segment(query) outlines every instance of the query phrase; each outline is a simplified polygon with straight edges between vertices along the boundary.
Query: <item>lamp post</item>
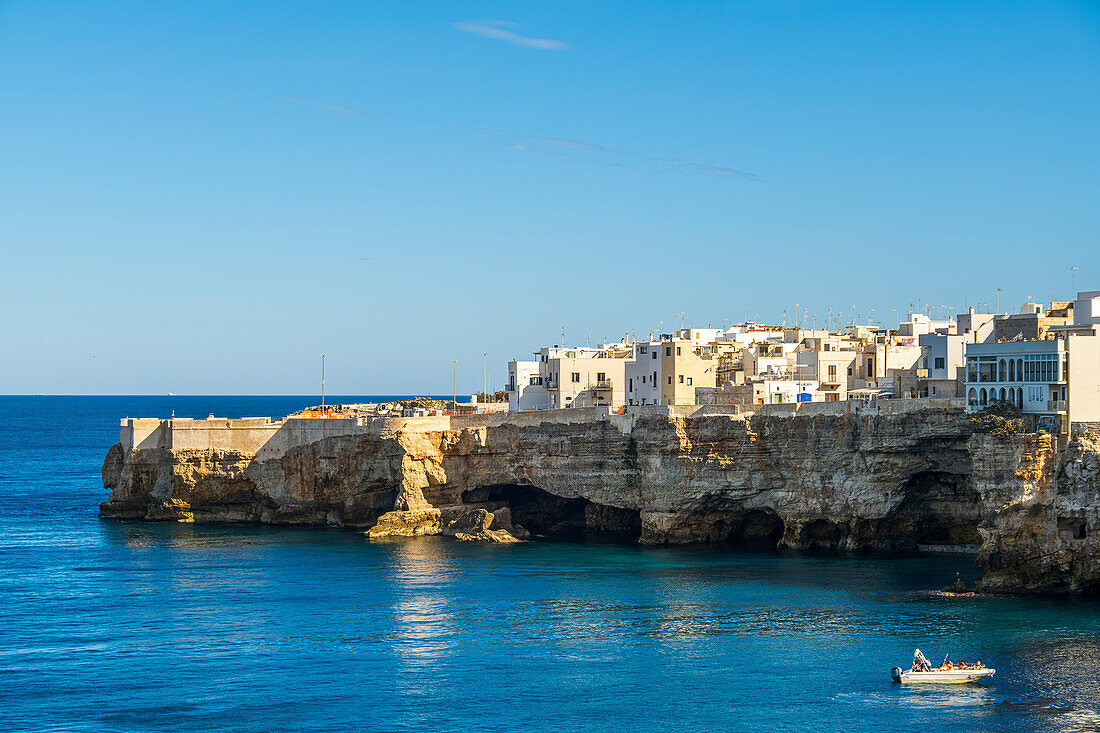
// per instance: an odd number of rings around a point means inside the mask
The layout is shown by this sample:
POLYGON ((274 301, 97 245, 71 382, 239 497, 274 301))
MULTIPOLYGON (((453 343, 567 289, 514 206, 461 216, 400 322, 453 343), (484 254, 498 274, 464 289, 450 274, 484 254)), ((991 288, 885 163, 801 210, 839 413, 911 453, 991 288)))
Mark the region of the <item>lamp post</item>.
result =
POLYGON ((321 404, 322 412, 324 412, 325 402, 325 355, 324 352, 321 356, 321 404))
POLYGON ((487 402, 488 398, 488 394, 487 390, 488 386, 487 365, 487 352, 483 352, 483 394, 487 402))
POLYGON ((453 393, 452 414, 455 414, 457 411, 457 386, 456 388, 457 380, 457 360, 453 360, 453 393))

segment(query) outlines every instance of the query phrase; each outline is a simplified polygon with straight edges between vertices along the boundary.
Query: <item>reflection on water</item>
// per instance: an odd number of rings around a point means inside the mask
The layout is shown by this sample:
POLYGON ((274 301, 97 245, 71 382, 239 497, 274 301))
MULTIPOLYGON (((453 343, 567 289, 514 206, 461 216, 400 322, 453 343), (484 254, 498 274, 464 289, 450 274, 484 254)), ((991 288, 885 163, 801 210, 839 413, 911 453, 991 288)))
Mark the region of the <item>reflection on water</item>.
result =
POLYGON ((444 544, 435 538, 421 540, 385 543, 391 558, 386 565, 387 577, 393 581, 398 599, 393 606, 397 640, 396 649, 403 662, 413 668, 435 664, 456 645, 452 638, 456 631, 449 625, 452 619, 448 589, 451 580, 452 572, 444 544))

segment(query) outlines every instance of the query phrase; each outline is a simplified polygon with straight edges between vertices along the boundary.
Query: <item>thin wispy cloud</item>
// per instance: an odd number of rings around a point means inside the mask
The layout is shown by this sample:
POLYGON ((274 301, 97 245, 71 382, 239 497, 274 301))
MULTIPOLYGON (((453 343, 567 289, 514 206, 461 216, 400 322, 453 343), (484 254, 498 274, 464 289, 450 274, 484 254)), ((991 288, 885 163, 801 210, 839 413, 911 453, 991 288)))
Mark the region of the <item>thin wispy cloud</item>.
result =
POLYGON ((324 102, 306 97, 294 95, 285 95, 279 97, 279 101, 285 104, 306 106, 320 109, 325 112, 339 116, 364 118, 367 116, 358 109, 350 105, 337 102, 324 102))
POLYGON ((606 152, 604 153, 617 152, 612 149, 604 146, 566 138, 553 137, 529 136, 528 139, 554 146, 572 150, 580 150, 592 152, 606 152))
POLYGON ((716 177, 734 177, 742 180, 755 182, 763 180, 760 176, 754 173, 733 169, 725 166, 708 163, 693 162, 675 158, 654 158, 654 160, 671 164, 676 169, 687 172, 693 172, 716 177))
POLYGON ((361 117, 365 116, 364 114, 352 106, 338 103, 328 103, 322 108, 326 111, 342 116, 357 117, 361 117))
POLYGON ((649 168, 684 173, 692 173, 715 178, 724 178, 750 182, 759 182, 765 180, 757 174, 710 162, 691 161, 683 158, 640 155, 599 144, 564 137, 524 135, 491 128, 467 127, 475 132, 492 137, 491 144, 518 152, 534 154, 561 160, 611 166, 618 168, 645 170, 649 168))
POLYGON ((498 20, 480 20, 478 21, 456 22, 453 27, 463 32, 503 41, 518 46, 540 50, 567 50, 570 46, 564 41, 554 39, 538 38, 523 35, 516 31, 520 26, 512 21, 498 20))
POLYGON ((518 152, 522 152, 535 154, 562 160, 574 160, 574 157, 555 151, 537 147, 533 147, 522 143, 494 140, 492 144, 518 152))

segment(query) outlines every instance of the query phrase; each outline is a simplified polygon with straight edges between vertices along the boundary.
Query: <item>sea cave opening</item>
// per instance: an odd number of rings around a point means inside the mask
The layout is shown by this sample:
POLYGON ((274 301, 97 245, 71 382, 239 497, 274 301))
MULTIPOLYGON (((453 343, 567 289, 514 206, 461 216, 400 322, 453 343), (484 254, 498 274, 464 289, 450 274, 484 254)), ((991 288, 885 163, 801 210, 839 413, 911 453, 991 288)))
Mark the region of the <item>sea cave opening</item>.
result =
POLYGON ((977 528, 981 517, 980 494, 972 487, 969 476, 939 471, 923 471, 910 476, 901 488, 904 498, 889 514, 890 530, 902 537, 907 535, 918 545, 981 545, 981 538, 977 528))
POLYGON ((607 537, 618 540, 636 540, 641 534, 641 517, 637 510, 596 503, 583 498, 563 498, 532 485, 498 484, 466 490, 462 495, 462 502, 467 505, 484 507, 493 510, 506 506, 510 509, 513 524, 521 525, 537 538, 579 538, 589 536, 607 537))
POLYGON ((746 549, 760 551, 775 551, 786 529, 783 520, 774 511, 761 509, 754 509, 732 518, 732 525, 726 541, 730 544, 746 549))

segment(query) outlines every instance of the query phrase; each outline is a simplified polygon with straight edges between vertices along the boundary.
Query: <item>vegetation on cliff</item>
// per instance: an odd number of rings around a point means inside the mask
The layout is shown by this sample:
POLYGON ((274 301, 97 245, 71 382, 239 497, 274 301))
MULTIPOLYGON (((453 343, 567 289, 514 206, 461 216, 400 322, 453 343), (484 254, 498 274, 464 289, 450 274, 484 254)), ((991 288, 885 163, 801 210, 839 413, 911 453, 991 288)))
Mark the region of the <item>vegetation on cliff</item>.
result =
POLYGON ((972 416, 971 421, 975 432, 1001 437, 1028 432, 1020 410, 1010 402, 1003 400, 996 400, 972 416))

